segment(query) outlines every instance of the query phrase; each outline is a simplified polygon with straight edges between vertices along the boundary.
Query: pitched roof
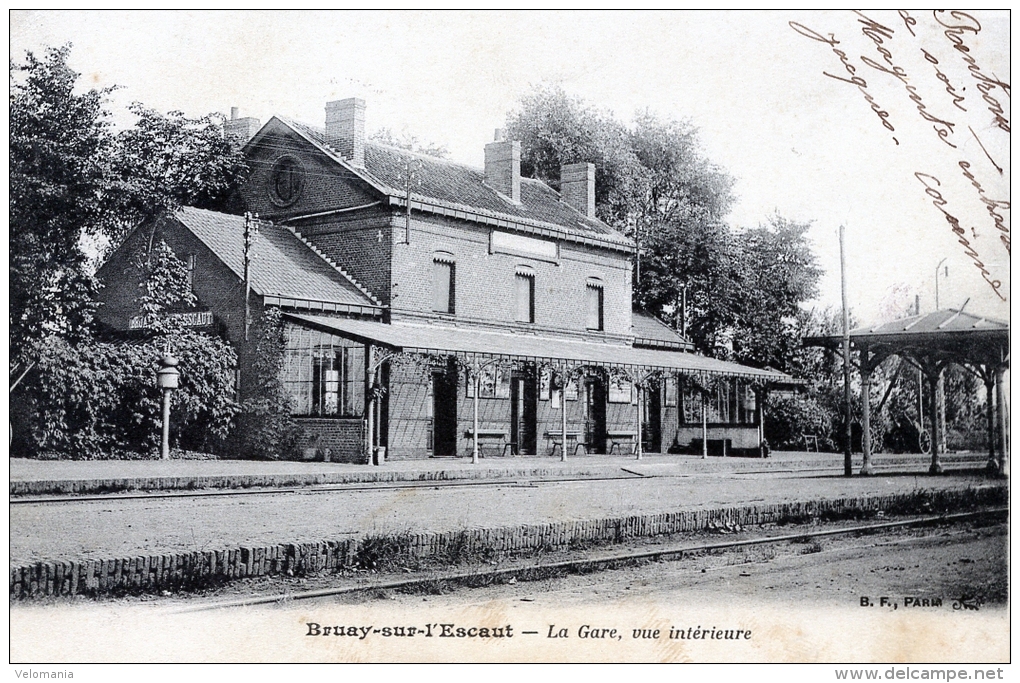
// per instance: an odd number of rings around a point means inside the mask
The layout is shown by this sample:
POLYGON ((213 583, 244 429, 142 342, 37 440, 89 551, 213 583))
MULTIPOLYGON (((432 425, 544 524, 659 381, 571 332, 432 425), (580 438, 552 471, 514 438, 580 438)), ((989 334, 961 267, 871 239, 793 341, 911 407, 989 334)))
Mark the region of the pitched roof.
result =
MULTIPOLYGON (((262 296, 362 307, 380 307, 379 303, 372 295, 338 267, 332 264, 291 230, 263 220, 259 222, 258 236, 254 243, 250 265, 252 289, 262 296)), ((244 278, 244 217, 183 206, 173 217, 183 225, 215 253, 217 257, 240 278, 244 278)))
POLYGON ((416 180, 411 192, 412 206, 426 210, 433 206, 499 219, 527 232, 551 232, 556 235, 630 251, 635 247, 633 241, 601 221, 587 217, 561 200, 560 194, 540 180, 521 177, 521 203, 514 203, 484 183, 484 171, 470 166, 372 142, 365 142, 365 169, 351 166, 329 142, 323 129, 279 117, 274 117, 317 147, 325 154, 391 198, 393 203, 403 205, 406 197, 404 174, 407 163, 413 163, 416 180))
POLYGON ((694 345, 656 317, 644 311, 634 310, 632 314, 632 325, 635 346, 644 346, 668 348, 680 350, 693 350, 694 345))
MULTIPOLYGON (((852 340, 869 343, 891 341, 904 342, 910 340, 980 336, 985 337, 989 335, 1008 337, 1009 323, 1003 321, 971 314, 958 309, 947 308, 920 315, 911 316, 886 323, 855 328, 848 333, 852 340)), ((837 346, 843 337, 839 334, 804 337, 805 345, 822 346, 837 346)))
POLYGON ((949 308, 931 312, 923 315, 913 316, 869 327, 861 327, 850 331, 850 335, 860 337, 873 335, 906 334, 969 332, 980 330, 1008 330, 1009 326, 1007 322, 975 315, 956 309, 949 308))

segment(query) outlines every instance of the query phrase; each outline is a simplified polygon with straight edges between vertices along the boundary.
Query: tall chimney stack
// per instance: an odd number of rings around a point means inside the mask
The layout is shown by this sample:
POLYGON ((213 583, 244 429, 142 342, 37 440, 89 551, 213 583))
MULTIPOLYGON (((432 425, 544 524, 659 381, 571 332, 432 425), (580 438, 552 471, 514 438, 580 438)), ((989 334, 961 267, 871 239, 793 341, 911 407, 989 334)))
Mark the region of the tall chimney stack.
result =
POLYGON ((589 218, 595 218, 595 168, 593 163, 580 162, 561 166, 561 195, 564 202, 589 218))
POLYGON ((366 105, 365 100, 358 98, 348 98, 343 100, 327 102, 325 107, 326 117, 325 121, 326 135, 329 143, 337 149, 343 157, 355 167, 364 168, 365 134, 365 113, 366 105))
POLYGON ((485 159, 484 178, 487 185, 501 193, 515 203, 521 202, 520 162, 521 150, 519 141, 505 141, 502 129, 495 129, 495 141, 485 146, 485 159))
POLYGON ((231 107, 230 112, 230 118, 224 122, 223 133, 225 139, 234 141, 238 145, 244 145, 257 133, 261 126, 259 119, 252 117, 239 117, 239 107, 231 107))

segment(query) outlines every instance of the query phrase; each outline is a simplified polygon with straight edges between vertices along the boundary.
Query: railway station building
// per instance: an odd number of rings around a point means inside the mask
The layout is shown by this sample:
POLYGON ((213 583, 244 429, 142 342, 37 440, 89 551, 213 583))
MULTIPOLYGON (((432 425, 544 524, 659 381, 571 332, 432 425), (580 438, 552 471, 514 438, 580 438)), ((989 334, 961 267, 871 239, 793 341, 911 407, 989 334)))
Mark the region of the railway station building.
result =
POLYGON ((326 104, 324 128, 276 117, 257 129, 250 118, 228 122, 228 133, 242 131, 251 173, 240 194, 251 217, 186 208, 138 228, 99 270, 105 285, 100 319, 117 330, 145 326, 134 305, 138 285, 128 277, 127 258, 139 241, 161 236, 187 266, 198 304, 187 320, 225 335, 239 352, 238 395, 245 397, 259 351, 253 324, 268 309, 278 310, 285 337, 281 375, 297 423, 304 429, 303 454, 351 462, 450 456, 475 457, 662 452, 763 456, 763 399, 770 385, 788 379, 784 374, 704 357, 667 325, 632 306, 633 241, 595 217, 595 166, 583 162, 562 167, 560 192, 539 180, 520 177, 520 144, 497 135, 485 148, 483 170, 365 140, 363 99, 347 99, 326 104))

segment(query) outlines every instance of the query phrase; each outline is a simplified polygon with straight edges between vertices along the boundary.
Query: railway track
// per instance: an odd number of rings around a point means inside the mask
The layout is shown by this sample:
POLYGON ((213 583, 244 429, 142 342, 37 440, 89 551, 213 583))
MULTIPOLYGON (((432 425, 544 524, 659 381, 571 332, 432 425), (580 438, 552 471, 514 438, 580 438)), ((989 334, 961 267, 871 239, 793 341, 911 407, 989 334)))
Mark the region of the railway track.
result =
POLYGON ((908 519, 797 533, 694 544, 677 544, 649 550, 634 550, 600 553, 583 557, 550 562, 540 562, 486 570, 452 571, 323 589, 254 596, 239 599, 210 602, 171 610, 175 613, 195 612, 368 593, 386 590, 411 590, 440 584, 452 587, 475 587, 513 581, 535 581, 570 574, 588 573, 628 566, 643 562, 677 560, 691 554, 747 547, 793 542, 804 542, 819 538, 871 533, 902 528, 951 523, 980 519, 1003 520, 1008 518, 1009 507, 996 507, 970 512, 914 517, 908 519))

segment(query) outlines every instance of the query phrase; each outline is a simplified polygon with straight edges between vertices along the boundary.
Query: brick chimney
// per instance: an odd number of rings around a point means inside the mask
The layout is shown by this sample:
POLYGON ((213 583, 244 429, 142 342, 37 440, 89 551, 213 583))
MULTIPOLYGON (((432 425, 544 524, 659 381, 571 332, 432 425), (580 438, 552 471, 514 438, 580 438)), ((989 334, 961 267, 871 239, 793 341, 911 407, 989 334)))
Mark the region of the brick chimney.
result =
POLYGON ((364 168, 365 130, 365 113, 366 105, 365 100, 357 98, 348 98, 343 100, 327 102, 325 108, 326 116, 325 121, 326 135, 329 142, 348 161, 356 167, 364 168))
POLYGON ((595 218, 595 168, 593 163, 580 162, 561 166, 561 186, 560 190, 563 201, 589 218, 595 218))
POLYGON ((520 166, 520 141, 505 141, 502 129, 495 129, 495 141, 485 146, 485 159, 484 178, 487 185, 501 193, 515 203, 520 203, 521 199, 520 166))
POLYGON ((225 139, 234 140, 239 145, 244 145, 257 133, 261 126, 259 119, 251 117, 239 118, 239 107, 231 107, 231 112, 230 119, 224 122, 223 134, 225 139))

